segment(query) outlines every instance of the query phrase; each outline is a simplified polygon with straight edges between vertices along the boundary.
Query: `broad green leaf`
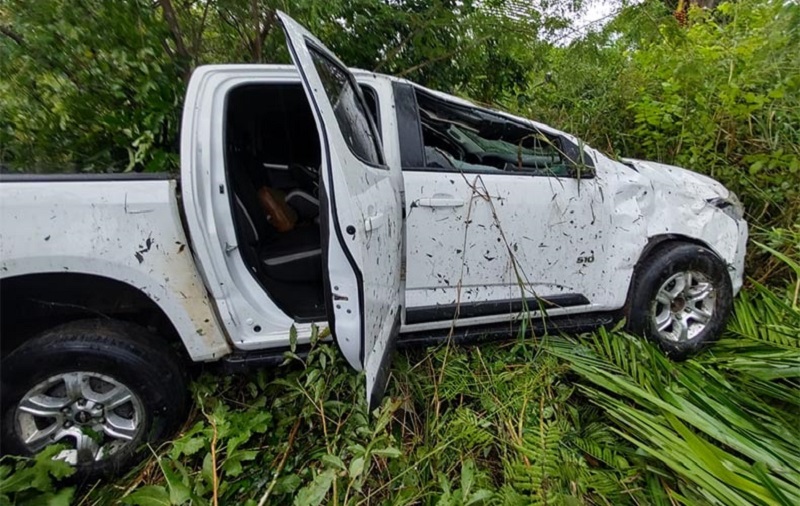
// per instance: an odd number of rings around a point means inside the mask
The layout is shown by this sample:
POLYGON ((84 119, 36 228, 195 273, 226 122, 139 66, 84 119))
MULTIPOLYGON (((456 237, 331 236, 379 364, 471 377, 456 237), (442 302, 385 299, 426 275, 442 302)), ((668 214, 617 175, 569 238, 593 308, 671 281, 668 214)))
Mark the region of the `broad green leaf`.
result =
POLYGON ((326 454, 321 457, 321 461, 332 467, 345 471, 347 470, 341 458, 337 456, 329 454, 326 454))
POLYGON ((391 447, 387 447, 389 448, 385 448, 375 449, 371 450, 372 455, 389 458, 398 458, 403 453, 398 449, 391 447))
POLYGON ((299 490, 294 500, 295 506, 318 506, 325 498, 335 478, 335 470, 329 469, 317 475, 311 483, 299 490))
POLYGON ((282 477, 277 480, 274 491, 276 495, 291 493, 295 492, 301 484, 301 479, 295 474, 290 474, 282 477))
POLYGON ((170 496, 166 489, 162 486, 154 485, 149 485, 137 489, 121 499, 121 503, 138 506, 171 506, 170 496))
POLYGON ((364 457, 362 455, 361 457, 357 457, 352 460, 349 467, 348 473, 351 479, 354 479, 361 475, 364 469, 365 461, 364 457))

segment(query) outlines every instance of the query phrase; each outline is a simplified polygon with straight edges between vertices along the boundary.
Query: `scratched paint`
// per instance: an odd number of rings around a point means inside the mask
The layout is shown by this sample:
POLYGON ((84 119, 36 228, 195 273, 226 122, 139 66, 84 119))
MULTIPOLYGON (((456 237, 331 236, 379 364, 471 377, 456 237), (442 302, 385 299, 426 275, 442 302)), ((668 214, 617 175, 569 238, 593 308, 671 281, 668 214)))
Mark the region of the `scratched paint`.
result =
POLYGON ((218 325, 204 286, 188 248, 178 211, 175 181, 81 181, 66 182, 4 182, 1 187, 0 210, 0 274, 3 278, 34 273, 67 272, 93 274, 121 281, 139 289, 161 307, 175 326, 190 356, 195 360, 215 360, 228 353, 230 348, 218 325))
MULTIPOLYGON (((455 174, 434 169, 404 172, 407 244, 406 308, 483 301, 575 294, 584 295, 591 303, 585 307, 554 309, 551 314, 614 310, 624 306, 634 269, 649 241, 665 236, 684 237, 704 243, 728 264, 735 291, 741 288, 747 232, 746 221, 733 219, 710 202, 717 198, 727 199, 730 192, 714 180, 683 169, 650 162, 629 161, 635 168, 610 159, 590 148, 585 149, 596 165, 594 173, 583 179, 515 174, 455 174)), ((578 142, 574 137, 529 120, 513 118, 534 128, 578 142)), ((455 325, 464 326, 509 317, 504 316, 459 320, 455 325)), ((440 327, 451 322, 436 322, 403 327, 407 330, 440 327)), ((471 106, 469 102, 438 92, 432 92, 441 99, 471 106)))
MULTIPOLYGON (((328 97, 323 91, 322 82, 306 45, 313 36, 283 13, 278 13, 291 45, 293 59, 303 76, 307 96, 315 105, 315 117, 318 129, 324 131, 322 178, 323 186, 329 197, 328 221, 329 225, 327 274, 334 292, 334 334, 345 357, 353 367, 366 372, 368 399, 372 396, 373 390, 384 387, 377 384, 384 360, 399 329, 393 326, 401 304, 401 274, 402 235, 394 232, 401 228, 402 208, 398 182, 385 167, 375 167, 363 162, 351 151, 339 125, 332 100, 336 99, 337 107, 347 107, 347 97, 328 97), (337 229, 355 229, 355 233, 340 238, 337 229)), ((330 54, 331 60, 336 61, 335 55, 330 54)), ((316 40, 317 47, 325 47, 316 40)))
POLYGON ((717 183, 684 170, 638 162, 639 172, 597 154, 596 178, 578 179, 484 174, 467 174, 456 176, 434 172, 405 172, 405 190, 407 206, 408 266, 406 301, 408 307, 520 298, 521 294, 543 297, 568 293, 583 294, 591 301, 591 310, 611 310, 623 307, 634 268, 649 239, 666 233, 693 238, 710 245, 731 267, 731 275, 737 290, 741 285, 746 224, 734 221, 707 201, 729 193, 717 183), (464 206, 442 208, 419 206, 419 200, 433 196, 463 200, 464 206))

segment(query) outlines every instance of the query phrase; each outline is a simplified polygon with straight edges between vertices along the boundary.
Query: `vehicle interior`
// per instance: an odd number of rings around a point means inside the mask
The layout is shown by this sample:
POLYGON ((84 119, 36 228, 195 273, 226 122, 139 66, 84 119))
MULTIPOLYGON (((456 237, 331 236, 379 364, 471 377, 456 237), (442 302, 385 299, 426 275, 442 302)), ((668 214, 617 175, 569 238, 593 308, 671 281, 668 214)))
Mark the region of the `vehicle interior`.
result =
POLYGON ((262 286, 281 309, 298 321, 312 321, 324 318, 326 313, 323 297, 319 194, 320 145, 318 131, 304 91, 300 84, 251 84, 238 87, 229 92, 226 111, 226 168, 239 250, 245 263, 262 286))
POLYGON ((562 147, 561 138, 547 135, 532 128, 484 110, 462 106, 456 103, 444 101, 433 95, 417 90, 417 101, 419 109, 427 167, 463 172, 492 173, 522 173, 546 176, 568 176, 571 172, 571 166, 562 147))

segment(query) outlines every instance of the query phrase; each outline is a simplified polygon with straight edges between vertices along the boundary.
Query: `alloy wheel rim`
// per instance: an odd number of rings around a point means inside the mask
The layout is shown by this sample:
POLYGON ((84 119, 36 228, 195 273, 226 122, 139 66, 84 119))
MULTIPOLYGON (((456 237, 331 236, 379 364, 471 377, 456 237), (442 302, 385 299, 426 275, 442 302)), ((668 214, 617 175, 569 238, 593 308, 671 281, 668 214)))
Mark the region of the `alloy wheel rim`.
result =
POLYGON ((21 440, 31 453, 37 453, 50 444, 63 444, 68 446, 55 457, 74 465, 102 460, 135 442, 143 429, 144 409, 140 398, 129 388, 114 378, 94 372, 77 371, 54 375, 38 384, 24 394, 17 406, 15 414, 16 429, 21 440))
POLYGON ((651 328, 659 337, 672 342, 686 342, 696 338, 706 328, 713 317, 716 299, 716 289, 707 275, 696 271, 687 270, 671 275, 657 290, 650 309, 651 328))

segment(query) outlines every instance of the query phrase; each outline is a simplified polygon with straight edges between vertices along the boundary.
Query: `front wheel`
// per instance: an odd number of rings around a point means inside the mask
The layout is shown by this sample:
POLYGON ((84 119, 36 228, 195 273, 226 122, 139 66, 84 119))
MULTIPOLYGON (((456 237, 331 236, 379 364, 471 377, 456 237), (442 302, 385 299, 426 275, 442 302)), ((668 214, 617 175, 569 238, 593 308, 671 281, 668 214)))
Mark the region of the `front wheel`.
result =
POLYGON ((7 356, 2 364, 2 449, 4 453, 34 455, 52 443, 65 446, 57 456, 75 467, 77 481, 85 481, 122 471, 135 462, 145 444, 162 439, 184 421, 187 405, 186 379, 177 359, 164 343, 141 327, 113 320, 86 320, 62 325, 26 342, 7 356))
POLYGON ((700 351, 703 347, 719 338, 731 313, 733 296, 731 280, 725 264, 716 254, 701 246, 683 243, 670 243, 649 256, 638 268, 629 300, 627 314, 627 330, 651 339, 656 342, 669 357, 678 360, 684 359, 700 351))

